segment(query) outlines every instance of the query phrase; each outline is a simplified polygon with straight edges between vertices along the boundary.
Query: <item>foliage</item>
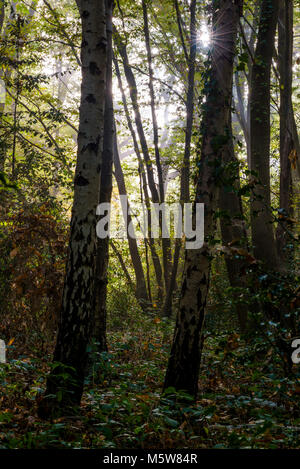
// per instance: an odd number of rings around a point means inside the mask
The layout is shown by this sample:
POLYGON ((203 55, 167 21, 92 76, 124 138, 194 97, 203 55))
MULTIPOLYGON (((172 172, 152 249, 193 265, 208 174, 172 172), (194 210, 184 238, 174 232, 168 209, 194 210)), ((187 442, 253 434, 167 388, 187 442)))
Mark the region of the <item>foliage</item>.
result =
MULTIPOLYGON (((299 370, 295 369, 298 374, 298 382, 284 377, 279 361, 275 359, 271 347, 258 337, 246 342, 236 334, 215 334, 207 337, 201 372, 200 388, 201 396, 195 404, 187 395, 177 394, 170 388, 162 399, 160 394, 170 343, 173 324, 152 314, 142 320, 138 311, 131 309, 121 329, 109 329, 109 351, 98 356, 94 372, 86 382, 85 391, 80 414, 46 423, 36 417, 35 410, 42 392, 48 367, 46 360, 32 356, 22 356, 1 367, 1 415, 0 447, 33 449, 44 448, 194 448, 298 448, 300 419, 299 408, 299 370)), ((113 319, 110 314, 109 325, 113 319)))

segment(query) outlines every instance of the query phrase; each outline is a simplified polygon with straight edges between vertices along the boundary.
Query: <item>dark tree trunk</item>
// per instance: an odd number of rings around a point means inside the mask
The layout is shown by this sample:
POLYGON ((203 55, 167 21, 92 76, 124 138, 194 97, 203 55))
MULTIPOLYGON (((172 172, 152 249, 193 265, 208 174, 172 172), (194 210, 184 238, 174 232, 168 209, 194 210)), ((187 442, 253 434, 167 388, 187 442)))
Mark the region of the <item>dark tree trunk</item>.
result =
POLYGON ((271 66, 274 49, 274 44, 276 28, 278 17, 278 0, 262 0, 259 28, 256 48, 255 50, 251 84, 250 89, 250 134, 251 156, 251 171, 256 171, 257 175, 251 201, 251 218, 253 251, 256 258, 272 269, 278 267, 276 247, 272 223, 270 188, 270 86, 271 66))
POLYGON ((291 244, 291 239, 288 234, 289 229, 289 225, 286 221, 292 214, 292 191, 293 193, 291 162, 289 158, 294 147, 292 124, 293 115, 292 98, 292 62, 293 40, 293 4, 292 0, 280 0, 278 31, 278 52, 280 83, 280 181, 280 204, 279 220, 276 233, 277 241, 278 256, 283 266, 288 267, 288 262, 292 255, 291 249, 287 249, 287 244, 291 244))
POLYGON ((117 248, 112 239, 110 243, 113 250, 118 259, 125 276, 129 286, 132 291, 135 291, 135 287, 133 282, 131 278, 122 255, 117 248))
MULTIPOLYGON (((15 10, 15 5, 11 5, 10 14, 6 22, 5 28, 3 28, 5 17, 5 2, 1 0, 0 9, 0 28, 1 38, 4 43, 11 40, 9 37, 9 32, 13 25, 18 23, 21 20, 19 20, 15 10)), ((3 121, 3 117, 6 103, 5 100, 0 102, 0 171, 5 171, 5 164, 7 157, 7 152, 9 145, 7 141, 7 137, 3 138, 2 132, 5 133, 5 125, 3 121)), ((9 85, 14 71, 18 63, 18 53, 19 47, 17 44, 14 51, 14 56, 12 59, 11 64, 8 64, 0 70, 0 78, 7 86, 9 85), (15 65, 13 66, 13 61, 15 61, 15 65)), ((28 14, 25 20, 25 25, 29 26, 34 16, 37 0, 33 0, 31 3, 28 14)), ((28 34, 29 28, 26 33, 23 28, 19 25, 21 35, 24 42, 28 34)))
POLYGON ((82 43, 81 47, 82 75, 80 115, 77 162, 74 184, 74 197, 68 255, 58 335, 54 355, 54 364, 48 377, 45 396, 39 407, 39 416, 47 417, 74 412, 74 407, 80 404, 88 358, 87 348, 91 338, 91 330, 93 322, 94 292, 96 265, 96 210, 99 200, 101 160, 103 141, 106 69, 106 25, 105 0, 77 1, 82 23, 82 43))
POLYGON ((177 390, 184 390, 193 396, 197 396, 199 368, 201 357, 202 341, 202 330, 205 314, 206 301, 208 292, 212 252, 211 253, 210 240, 215 231, 215 220, 214 215, 217 207, 219 194, 218 183, 223 158, 224 144, 228 139, 228 124, 231 105, 233 65, 238 21, 241 3, 230 0, 218 1, 213 14, 213 45, 211 55, 211 65, 208 71, 208 80, 206 84, 206 99, 202 127, 203 131, 201 149, 201 157, 198 163, 198 172, 195 203, 204 203, 205 209, 205 241, 202 248, 187 250, 184 271, 182 289, 173 342, 165 379, 164 388, 173 387, 177 390))

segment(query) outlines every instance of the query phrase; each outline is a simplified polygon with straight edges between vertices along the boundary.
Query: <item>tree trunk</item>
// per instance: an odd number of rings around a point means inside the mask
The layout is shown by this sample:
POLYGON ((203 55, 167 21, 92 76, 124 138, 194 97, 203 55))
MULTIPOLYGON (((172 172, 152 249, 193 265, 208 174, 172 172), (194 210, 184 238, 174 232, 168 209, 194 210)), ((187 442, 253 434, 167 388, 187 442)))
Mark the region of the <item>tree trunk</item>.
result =
POLYGON ((113 250, 118 259, 125 276, 129 286, 130 286, 130 288, 133 292, 135 289, 135 287, 133 282, 131 278, 124 260, 123 259, 122 255, 118 250, 116 246, 112 240, 111 239, 110 243, 113 250))
POLYGON ((252 70, 252 77, 250 89, 250 134, 251 156, 251 171, 256 171, 257 175, 251 201, 251 218, 253 251, 256 258, 272 269, 276 269, 278 265, 275 240, 272 223, 270 188, 270 87, 271 65, 274 49, 274 44, 277 20, 278 18, 278 0, 262 0, 259 28, 257 42, 254 57, 254 62, 252 70))
POLYGON ((81 1, 77 1, 82 23, 82 43, 81 47, 82 77, 77 163, 74 184, 74 199, 72 212, 70 237, 60 321, 52 369, 48 377, 45 396, 39 407, 39 416, 47 417, 74 412, 74 407, 80 404, 88 358, 87 347, 90 341, 93 321, 93 309, 96 250, 96 210, 99 200, 101 161, 104 121, 106 66, 106 33, 105 0, 81 1))
POLYGON ((289 259, 291 259, 292 251, 286 246, 292 242, 288 233, 289 229, 289 225, 286 221, 292 214, 292 196, 293 188, 290 156, 294 146, 292 126, 293 111, 292 104, 292 62, 293 40, 293 4, 292 0, 280 0, 278 31, 278 50, 280 85, 280 184, 280 207, 279 218, 276 235, 278 255, 283 265, 287 268, 289 259))
MULTIPOLYGON (((7 41, 12 41, 9 37, 10 33, 10 28, 12 28, 14 24, 21 22, 16 13, 15 5, 11 4, 10 12, 5 28, 3 28, 5 17, 5 2, 1 0, 0 9, 0 31, 3 44, 7 41)), ((1 100, 0 105, 0 171, 5 171, 5 164, 7 156, 8 144, 6 140, 1 136, 2 130, 5 130, 2 120, 4 114, 6 102, 5 100, 1 100)), ((3 85, 8 86, 9 83, 14 70, 18 65, 18 50, 20 49, 19 45, 16 45, 12 62, 15 60, 15 67, 9 64, 4 68, 0 70, 0 79, 3 85)), ((28 14, 25 19, 25 23, 28 27, 33 19, 37 2, 37 0, 33 0, 30 5, 28 14)), ((25 41, 27 34, 19 24, 20 31, 23 41, 25 41)))
MULTIPOLYGON (((112 191, 112 175, 113 153, 114 119, 112 87, 112 8, 113 0, 106 0, 106 24, 107 46, 106 84, 103 146, 100 185, 100 194, 99 203, 110 203, 112 191)), ((93 338, 97 346, 97 351, 101 352, 107 351, 106 330, 106 323, 107 311, 106 307, 107 287, 107 273, 109 261, 109 236, 103 239, 97 238, 96 276, 94 293, 95 297, 94 314, 95 318, 93 332, 93 338)))
POLYGON ((211 253, 210 240, 215 231, 215 221, 214 214, 217 207, 219 191, 218 186, 223 157, 224 145, 228 139, 228 123, 231 106, 233 66, 238 21, 241 3, 230 0, 223 0, 218 2, 213 13, 213 45, 211 55, 211 63, 208 73, 208 79, 205 87, 206 91, 206 100, 204 110, 202 130, 201 158, 198 162, 198 173, 196 189, 196 203, 204 203, 205 209, 205 241, 202 248, 192 249, 187 249, 179 309, 175 329, 173 342, 165 379, 164 388, 173 387, 177 390, 184 390, 196 397, 202 345, 202 329, 204 321, 206 301, 208 292, 212 252, 211 253))

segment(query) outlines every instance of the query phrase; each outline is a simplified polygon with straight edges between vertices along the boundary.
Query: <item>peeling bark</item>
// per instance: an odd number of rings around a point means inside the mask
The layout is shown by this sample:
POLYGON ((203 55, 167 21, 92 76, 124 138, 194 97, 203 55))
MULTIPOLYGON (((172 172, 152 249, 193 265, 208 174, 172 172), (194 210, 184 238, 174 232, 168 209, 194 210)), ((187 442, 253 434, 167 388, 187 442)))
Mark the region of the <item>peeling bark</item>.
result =
POLYGON ((87 347, 90 341, 93 318, 93 309, 96 249, 96 210, 99 200, 99 193, 104 116, 106 65, 106 51, 107 47, 106 36, 105 0, 86 0, 78 3, 82 24, 82 43, 81 47, 82 77, 77 162, 74 184, 74 198, 71 221, 71 228, 60 321, 54 356, 54 365, 48 377, 45 398, 40 402, 39 413, 41 417, 47 417, 74 412, 74 407, 80 404, 88 358, 87 347))

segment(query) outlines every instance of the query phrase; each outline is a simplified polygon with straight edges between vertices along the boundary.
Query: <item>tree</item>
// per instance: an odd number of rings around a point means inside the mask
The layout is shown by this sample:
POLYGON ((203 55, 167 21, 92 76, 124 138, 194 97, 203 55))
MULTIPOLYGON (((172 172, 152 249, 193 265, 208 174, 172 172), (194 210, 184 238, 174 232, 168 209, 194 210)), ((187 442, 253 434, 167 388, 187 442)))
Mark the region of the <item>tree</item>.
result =
POLYGON ((272 269, 276 269, 278 265, 276 246, 272 222, 272 216, 270 186, 270 89, 271 67, 274 50, 275 35, 278 16, 278 0, 262 0, 258 34, 251 77, 250 92, 250 144, 251 148, 250 155, 250 168, 253 173, 255 184, 251 201, 251 221, 253 250, 256 258, 272 269))
POLYGON ((280 0, 278 31, 278 63, 280 82, 280 107, 279 111, 280 119, 280 198, 279 202, 280 208, 279 219, 276 234, 278 255, 283 266, 287 267, 292 256, 292 250, 286 246, 291 244, 292 240, 289 234, 290 228, 288 221, 291 217, 293 213, 293 183, 292 179, 293 167, 296 173, 297 167, 297 152, 299 155, 299 145, 298 136, 294 129, 296 128, 292 101, 292 66, 293 44, 293 2, 290 0, 280 0))
POLYGON ((96 247, 96 210, 99 200, 100 176, 104 126, 104 115, 107 45, 106 36, 105 0, 95 0, 81 1, 77 1, 82 23, 82 40, 81 49, 82 77, 77 162, 74 183, 74 194, 68 255, 60 321, 52 369, 48 377, 45 396, 39 407, 39 414, 45 417, 70 411, 80 403, 88 358, 87 347, 90 341, 93 320, 96 247))
POLYGON ((198 170, 195 203, 204 203, 205 211, 205 241, 202 248, 186 250, 186 255, 182 288, 172 347, 165 378, 164 389, 173 387, 177 390, 184 390, 193 396, 197 395, 199 369, 201 357, 202 331, 205 314, 205 309, 208 291, 212 253, 210 242, 213 237, 215 229, 215 212, 218 204, 219 188, 219 176, 222 167, 224 147, 228 140, 228 124, 231 105, 233 66, 237 28, 242 3, 229 0, 222 0, 213 4, 213 43, 208 77, 205 89, 206 97, 202 126, 202 138, 200 158, 198 162, 198 170))
MULTIPOLYGON (((114 126, 113 95, 112 94, 112 25, 113 1, 106 0, 106 25, 107 47, 106 78, 105 108, 104 115, 104 129, 102 159, 100 182, 100 192, 99 203, 111 203, 112 183, 113 143, 115 131, 114 126)), ((106 321, 107 313, 106 309, 107 291, 107 272, 109 261, 109 237, 103 239, 97 238, 97 245, 96 272, 94 295, 94 322, 93 335, 94 341, 98 344, 96 348, 99 352, 107 351, 106 330, 106 321)))

